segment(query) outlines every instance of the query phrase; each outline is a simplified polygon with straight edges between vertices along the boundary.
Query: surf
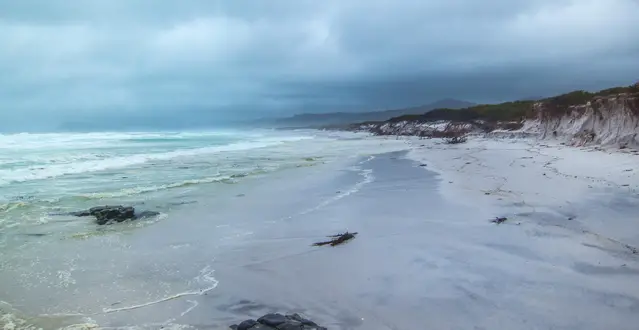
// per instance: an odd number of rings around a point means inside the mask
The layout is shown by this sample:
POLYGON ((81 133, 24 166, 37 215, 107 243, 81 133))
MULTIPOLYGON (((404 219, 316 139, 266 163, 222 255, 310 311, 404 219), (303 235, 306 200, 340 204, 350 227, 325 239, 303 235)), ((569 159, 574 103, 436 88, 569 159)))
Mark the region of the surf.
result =
MULTIPOLYGON (((5 186, 16 183, 56 178, 64 176, 122 169, 157 161, 170 161, 177 158, 202 156, 227 152, 249 151, 249 150, 275 146, 280 144, 310 139, 308 136, 293 136, 291 137, 263 137, 246 140, 239 140, 229 143, 216 145, 220 141, 210 140, 201 147, 202 141, 198 139, 199 144, 191 145, 189 139, 182 145, 152 153, 145 152, 144 143, 137 142, 135 147, 130 150, 122 150, 122 146, 113 146, 105 148, 103 143, 98 143, 96 147, 78 155, 74 158, 66 154, 66 148, 63 144, 58 153, 53 152, 48 155, 39 156, 38 165, 20 166, 14 166, 10 168, 0 169, 0 186, 5 186)), ((121 135, 118 141, 125 141, 133 135, 121 135)), ((22 157, 28 161, 33 161, 33 155, 27 154, 22 157)), ((38 148, 44 149, 49 144, 45 143, 38 148)), ((150 141, 157 141, 158 137, 152 136, 150 141)), ((107 134, 106 139, 113 138, 107 134)), ((88 136, 95 136, 91 132, 88 136)), ((175 139, 173 136, 168 139, 175 139)))

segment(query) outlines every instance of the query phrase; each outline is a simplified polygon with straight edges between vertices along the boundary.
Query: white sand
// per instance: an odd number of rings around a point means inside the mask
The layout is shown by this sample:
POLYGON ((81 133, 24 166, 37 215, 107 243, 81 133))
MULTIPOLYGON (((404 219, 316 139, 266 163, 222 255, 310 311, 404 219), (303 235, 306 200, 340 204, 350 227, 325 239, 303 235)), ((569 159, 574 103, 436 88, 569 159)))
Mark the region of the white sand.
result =
POLYGON ((476 209, 476 218, 469 219, 464 233, 446 239, 458 241, 454 244, 469 252, 468 264, 483 265, 477 275, 493 274, 491 285, 507 286, 508 273, 512 282, 518 280, 529 285, 516 286, 509 292, 510 302, 504 306, 504 298, 491 294, 482 297, 500 307, 485 312, 496 313, 475 323, 513 329, 540 329, 538 322, 554 329, 636 329, 638 320, 635 316, 639 310, 639 250, 639 156, 629 151, 568 147, 555 144, 539 144, 531 140, 494 140, 477 138, 460 145, 446 145, 434 140, 408 140, 411 147, 409 158, 427 164, 427 168, 440 174, 440 192, 446 199, 476 209), (493 216, 506 216, 509 220, 490 232, 474 228, 493 216), (518 257, 508 259, 502 255, 471 253, 476 247, 489 244, 502 247, 502 252, 518 257), (535 315, 533 320, 522 316, 523 323, 508 323, 526 313, 535 315), (519 304, 526 306, 525 313, 517 308, 519 304))
MULTIPOLYGON (((475 206, 486 205, 511 208, 513 213, 547 212, 578 221, 590 231, 632 245, 639 245, 639 208, 633 213, 622 213, 617 204, 624 204, 628 208, 639 201, 639 155, 629 151, 578 148, 545 142, 541 144, 533 140, 507 140, 475 138, 464 144, 454 145, 443 144, 437 140, 408 140, 411 147, 409 158, 427 164, 428 169, 438 172, 442 176, 441 192, 447 199, 475 206), (610 217, 605 219, 592 217, 579 211, 591 207, 594 203, 611 209, 610 217)), ((492 212, 494 208, 488 208, 485 212, 492 212)))

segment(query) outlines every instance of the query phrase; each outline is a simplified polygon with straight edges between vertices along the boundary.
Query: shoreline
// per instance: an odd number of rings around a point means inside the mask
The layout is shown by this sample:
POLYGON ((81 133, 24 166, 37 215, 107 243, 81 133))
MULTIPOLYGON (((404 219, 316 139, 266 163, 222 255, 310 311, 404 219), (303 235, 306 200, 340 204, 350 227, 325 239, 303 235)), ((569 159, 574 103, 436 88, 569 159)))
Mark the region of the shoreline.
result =
MULTIPOLYGON (((625 193, 624 187, 608 186, 608 181, 593 183, 581 182, 610 172, 597 172, 614 163, 619 172, 632 158, 614 154, 608 158, 588 150, 535 146, 534 141, 472 139, 466 144, 438 148, 437 141, 415 140, 407 152, 379 154, 367 165, 375 179, 356 194, 305 217, 306 224, 298 228, 293 224, 283 230, 292 232, 333 232, 341 228, 360 232, 358 237, 341 248, 316 250, 247 265, 239 285, 253 288, 240 294, 231 287, 221 287, 217 293, 250 297, 247 301, 260 305, 281 290, 288 293, 273 299, 279 303, 258 311, 302 311, 332 329, 409 329, 420 323, 443 329, 497 328, 514 329, 560 328, 565 329, 632 329, 639 320, 639 289, 634 284, 639 273, 639 257, 635 249, 634 218, 639 201, 636 195, 624 203, 609 203, 625 193), (569 153, 571 160, 586 158, 599 160, 588 167, 578 167, 555 153, 569 153), (260 293, 256 284, 262 276, 268 276, 270 289, 260 293), (545 157, 557 157, 552 164, 558 171, 544 175, 542 171, 549 171, 545 157), (511 158, 530 162, 514 171, 511 158), (501 182, 500 176, 518 175, 521 181, 501 182), (498 215, 509 219, 500 226, 489 221, 498 215), (593 221, 605 214, 612 215, 601 227, 593 221), (302 290, 311 297, 297 297, 295 290, 302 290), (319 221, 337 216, 330 226, 319 221), (302 274, 303 280, 293 276, 289 267, 302 274), (474 157, 474 167, 467 163, 466 156, 474 157), (332 269, 327 273, 317 271, 325 267, 332 269), (485 189, 496 190, 486 196, 485 189), (334 306, 326 312, 327 303, 334 306)), ((623 172, 611 180, 625 180, 623 172)))
POLYGON ((226 329, 231 324, 270 312, 298 312, 331 329, 409 329, 420 323, 436 329, 502 328, 507 329, 632 329, 639 319, 639 288, 634 284, 639 273, 639 235, 635 235, 635 210, 639 208, 639 174, 630 170, 638 156, 517 139, 470 138, 465 144, 449 145, 436 140, 400 137, 406 145, 402 151, 384 151, 374 155, 276 173, 264 181, 254 181, 248 187, 234 186, 222 196, 133 232, 114 233, 66 245, 50 263, 70 265, 67 287, 29 293, 34 301, 52 296, 67 305, 64 310, 76 313, 73 320, 91 317, 90 328, 95 324, 111 329, 186 329, 197 328, 226 329), (357 238, 339 247, 311 247, 312 243, 344 230, 360 232, 357 238), (503 216, 509 220, 496 226, 489 220, 503 216))
MULTIPOLYGON (((247 180, 237 185, 232 185, 201 202, 168 214, 167 218, 149 225, 139 222, 116 224, 107 228, 94 226, 84 218, 76 221, 103 233, 70 240, 60 240, 52 246, 45 244, 32 244, 1 264, 9 266, 0 272, 0 276, 15 286, 2 288, 3 298, 8 301, 0 313, 0 326, 5 321, 19 329, 31 329, 34 323, 36 328, 57 329, 53 324, 61 324, 76 329, 65 321, 88 319, 90 324, 116 329, 155 329, 159 326, 187 329, 194 322, 190 317, 206 297, 214 294, 221 261, 222 255, 255 243, 261 247, 272 238, 259 238, 261 232, 269 233, 274 224, 292 222, 295 217, 313 213, 334 202, 348 197, 370 181, 368 173, 360 170, 357 161, 367 161, 371 156, 355 157, 351 154, 344 158, 270 173, 256 180, 247 180), (185 318, 190 321, 183 323, 178 321, 185 318)), ((383 150, 401 149, 383 141, 363 141, 363 145, 372 145, 383 150)), ((226 320, 212 323, 207 312, 208 320, 202 321, 225 330, 233 322, 226 320)), ((253 253, 233 258, 241 262, 254 258, 253 253)))

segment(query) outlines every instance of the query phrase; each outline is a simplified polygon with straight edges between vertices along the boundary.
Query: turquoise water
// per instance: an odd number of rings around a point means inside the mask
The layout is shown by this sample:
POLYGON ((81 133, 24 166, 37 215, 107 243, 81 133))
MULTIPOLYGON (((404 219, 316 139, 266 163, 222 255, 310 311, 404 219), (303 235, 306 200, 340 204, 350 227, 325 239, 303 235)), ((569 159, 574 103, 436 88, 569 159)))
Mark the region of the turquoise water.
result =
POLYGON ((312 130, 282 131, 269 130, 219 130, 195 132, 129 132, 24 134, 0 135, 0 247, 7 251, 29 241, 22 236, 66 237, 86 230, 86 219, 78 219, 62 214, 101 205, 132 205, 137 209, 161 212, 160 218, 175 209, 211 199, 230 185, 265 176, 275 172, 298 167, 311 166, 346 157, 352 157, 379 152, 379 142, 348 133, 325 132, 312 130))
POLYGON ((306 132, 243 131, 195 132, 86 133, 78 134, 21 134, 0 136, 0 230, 7 231, 31 230, 50 221, 59 220, 56 214, 108 203, 142 205, 146 208, 164 211, 171 206, 192 202, 213 187, 236 183, 246 178, 279 170, 314 163, 313 148, 308 145, 323 139, 306 132))

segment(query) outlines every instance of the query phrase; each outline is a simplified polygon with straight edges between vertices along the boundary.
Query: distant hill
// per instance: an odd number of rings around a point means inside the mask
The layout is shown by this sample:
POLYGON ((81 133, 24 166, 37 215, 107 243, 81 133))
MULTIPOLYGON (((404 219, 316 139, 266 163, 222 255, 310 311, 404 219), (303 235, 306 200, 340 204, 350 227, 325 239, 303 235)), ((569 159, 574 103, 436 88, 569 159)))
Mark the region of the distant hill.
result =
POLYGON ((375 121, 383 121, 395 117, 407 115, 414 115, 423 114, 429 111, 442 108, 453 109, 458 109, 467 108, 476 105, 475 103, 452 99, 444 99, 429 104, 415 107, 381 111, 361 112, 343 112, 298 114, 290 117, 264 120, 260 123, 278 127, 286 127, 290 128, 297 127, 320 127, 349 124, 360 122, 375 121))
POLYGON ((531 96, 527 97, 519 99, 519 101, 537 101, 545 99, 545 97, 541 96, 531 96))
POLYGON ((408 123, 422 123, 438 121, 465 122, 484 122, 483 127, 489 127, 494 124, 505 125, 512 127, 520 127, 526 119, 539 117, 539 109, 544 109, 542 116, 548 118, 566 116, 575 106, 583 106, 600 98, 616 98, 623 94, 631 95, 621 102, 635 114, 639 114, 638 98, 639 92, 639 83, 629 86, 616 87, 594 92, 590 92, 581 90, 538 100, 524 100, 494 104, 479 104, 461 109, 443 108, 434 109, 423 114, 407 114, 380 121, 364 121, 350 126, 356 129, 364 125, 372 125, 372 127, 379 127, 385 124, 408 123), (537 103, 540 107, 534 107, 537 103))

